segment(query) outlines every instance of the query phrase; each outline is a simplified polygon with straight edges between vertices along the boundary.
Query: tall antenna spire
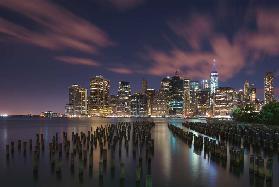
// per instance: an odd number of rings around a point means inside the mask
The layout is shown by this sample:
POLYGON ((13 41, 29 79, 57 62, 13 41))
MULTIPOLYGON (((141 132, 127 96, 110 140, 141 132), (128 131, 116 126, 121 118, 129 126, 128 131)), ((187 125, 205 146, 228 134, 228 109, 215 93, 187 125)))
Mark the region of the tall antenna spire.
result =
POLYGON ((212 71, 213 72, 217 72, 216 61, 215 57, 213 60, 212 71))

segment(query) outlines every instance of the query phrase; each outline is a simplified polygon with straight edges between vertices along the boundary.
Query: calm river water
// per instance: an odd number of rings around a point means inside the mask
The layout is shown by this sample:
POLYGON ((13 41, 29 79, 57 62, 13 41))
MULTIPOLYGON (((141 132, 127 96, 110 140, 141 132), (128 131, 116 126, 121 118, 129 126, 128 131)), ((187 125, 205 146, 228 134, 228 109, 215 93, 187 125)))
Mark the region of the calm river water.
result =
MULTIPOLYGON (((49 142, 55 133, 66 131, 70 136, 72 131, 77 132, 87 132, 92 126, 94 130, 99 125, 104 125, 108 123, 115 123, 118 119, 20 119, 0 119, 0 187, 34 186, 47 187, 63 186, 61 187, 84 186, 99 186, 98 168, 99 154, 94 154, 93 172, 92 176, 85 174, 82 184, 76 175, 72 175, 67 164, 63 162, 62 176, 59 180, 51 171, 49 162, 48 151, 40 158, 38 179, 34 180, 32 170, 32 159, 29 151, 25 158, 15 149, 14 158, 7 162, 5 154, 5 145, 10 143, 11 141, 15 141, 15 148, 17 147, 17 140, 20 139, 27 142, 31 137, 34 140, 36 132, 45 134, 45 141, 49 142)), ((237 173, 231 172, 228 165, 224 167, 219 164, 204 157, 203 154, 199 155, 194 153, 193 146, 191 148, 170 132, 167 126, 168 122, 166 119, 153 119, 156 124, 152 131, 152 135, 155 141, 155 153, 152 162, 152 178, 153 186, 158 187, 182 187, 186 186, 190 187, 217 186, 223 187, 248 186, 268 186, 279 187, 279 171, 278 156, 274 155, 273 172, 273 179, 272 184, 267 185, 263 182, 249 176, 249 160, 246 150, 243 171, 237 173)), ((126 172, 125 187, 135 186, 135 179, 136 175, 135 170, 136 164, 132 157, 125 154, 124 159, 126 172)), ((105 173, 103 186, 119 186, 119 173, 118 169, 112 178, 109 168, 105 173)), ((171 123, 181 126, 182 119, 171 119, 171 123)), ((131 121, 131 119, 119 119, 122 121, 131 121)), ((145 186, 143 181, 141 186, 145 186)))

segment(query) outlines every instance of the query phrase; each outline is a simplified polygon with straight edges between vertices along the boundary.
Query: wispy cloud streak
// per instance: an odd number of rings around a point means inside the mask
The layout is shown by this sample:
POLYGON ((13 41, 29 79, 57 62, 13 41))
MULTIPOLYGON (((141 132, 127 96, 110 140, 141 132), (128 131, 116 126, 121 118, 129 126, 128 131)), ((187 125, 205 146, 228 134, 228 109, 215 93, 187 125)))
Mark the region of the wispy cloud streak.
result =
POLYGON ((59 56, 55 57, 56 60, 66 63, 75 65, 79 65, 94 66, 100 66, 100 64, 96 61, 89 58, 76 57, 70 56, 59 56))
POLYGON ((131 68, 119 67, 110 67, 112 68, 108 68, 108 70, 114 72, 114 73, 123 74, 130 74, 134 73, 134 70, 130 69, 131 68))
POLYGON ((105 32, 90 22, 75 15, 68 10, 49 1, 43 0, 30 0, 22 2, 21 0, 0 0, 0 7, 16 12, 32 20, 39 28, 35 30, 31 30, 26 27, 2 18, 0 20, 0 32, 9 36, 16 40, 52 50, 59 50, 72 49, 83 52, 90 53, 96 53, 101 48, 112 45, 112 42, 105 32))

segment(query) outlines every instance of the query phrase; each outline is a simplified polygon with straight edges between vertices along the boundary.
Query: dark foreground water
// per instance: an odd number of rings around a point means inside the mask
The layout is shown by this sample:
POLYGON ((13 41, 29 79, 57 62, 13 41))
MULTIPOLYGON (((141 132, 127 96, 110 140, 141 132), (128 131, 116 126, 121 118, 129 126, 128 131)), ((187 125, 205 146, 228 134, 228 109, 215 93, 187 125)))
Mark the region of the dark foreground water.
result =
MULTIPOLYGON (((87 132, 92 126, 94 130, 99 125, 104 125, 108 123, 115 123, 118 119, 83 119, 79 120, 75 119, 54 119, 50 120, 44 119, 0 119, 0 187, 34 186, 51 187, 60 186, 64 187, 79 186, 99 186, 99 155, 97 150, 93 157, 94 162, 92 176, 85 171, 83 183, 80 182, 77 174, 72 175, 66 160, 63 161, 62 170, 62 176, 59 180, 52 171, 49 163, 48 150, 40 158, 38 178, 34 180, 32 170, 32 158, 28 151, 25 159, 22 154, 17 152, 17 140, 20 139, 27 142, 32 137, 34 142, 36 132, 45 134, 45 141, 49 142, 55 133, 66 131, 70 137, 72 131, 77 132, 87 132), (8 163, 5 154, 5 145, 10 143, 11 141, 15 141, 15 153, 8 163)), ((243 170, 239 172, 232 172, 228 164, 224 166, 201 155, 194 153, 193 146, 191 148, 170 132, 167 126, 168 121, 164 119, 154 119, 156 125, 152 131, 152 135, 155 141, 155 153, 152 162, 152 178, 153 186, 160 187, 180 187, 189 186, 187 187, 218 186, 232 187, 239 186, 268 186, 279 187, 279 171, 278 156, 274 155, 273 172, 273 179, 271 184, 267 184, 260 179, 249 176, 249 160, 247 151, 246 150, 243 170)), ((125 164, 126 173, 125 186, 130 187, 135 186, 135 182, 136 172, 135 173, 136 163, 130 152, 129 156, 123 154, 123 160, 125 164)), ((105 172, 103 186, 120 186, 119 179, 119 161, 116 157, 116 171, 114 176, 112 176, 109 169, 105 172)), ((182 120, 173 120, 169 121, 181 127, 182 120)), ((123 121, 131 121, 131 119, 120 119, 123 121)), ((110 168, 108 157, 108 168, 110 168)), ((141 186, 145 185, 143 180, 141 186)))

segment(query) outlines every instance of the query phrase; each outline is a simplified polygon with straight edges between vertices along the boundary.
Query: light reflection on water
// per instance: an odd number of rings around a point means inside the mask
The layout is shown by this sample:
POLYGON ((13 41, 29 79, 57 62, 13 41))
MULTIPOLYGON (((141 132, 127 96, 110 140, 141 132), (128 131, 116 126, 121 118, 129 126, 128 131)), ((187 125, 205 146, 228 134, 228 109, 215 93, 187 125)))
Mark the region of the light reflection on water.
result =
MULTIPOLYGON (((93 154, 93 177, 86 179, 82 185, 80 185, 76 177, 72 177, 68 171, 64 171, 62 180, 58 181, 50 172, 47 154, 42 158, 42 167, 44 167, 44 172, 40 173, 39 180, 35 182, 32 177, 32 163, 28 157, 25 161, 22 157, 16 157, 18 151, 15 151, 15 159, 8 165, 5 158, 5 145, 13 140, 16 144, 18 138, 25 139, 34 138, 36 133, 44 133, 45 139, 49 141, 56 132, 66 131, 70 137, 72 131, 79 133, 82 131, 86 133, 92 126, 93 130, 99 125, 104 125, 108 123, 115 123, 119 120, 124 119, 100 119, 90 120, 86 119, 76 120, 16 120, 0 121, 0 184, 6 186, 19 186, 22 184, 26 186, 98 186, 98 173, 99 153, 93 154)), ((240 177, 230 173, 228 168, 224 168, 215 162, 204 158, 202 151, 201 155, 194 154, 193 145, 191 148, 170 132, 167 127, 168 121, 164 119, 154 119, 156 124, 153 130, 153 137, 155 141, 155 154, 152 163, 152 168, 153 186, 163 187, 206 186, 224 186, 228 187, 233 186, 249 186, 249 169, 247 164, 245 164, 243 173, 240 177)), ((126 182, 126 187, 134 186, 135 176, 135 161, 130 157, 124 157, 127 169, 127 174, 128 178, 126 182)), ((111 179, 109 174, 106 175, 104 186, 118 186, 118 182, 117 173, 114 179, 111 179)), ((278 175, 278 162, 277 155, 274 159, 274 176, 278 175)), ((182 119, 170 119, 169 122, 181 127, 182 119)), ((274 177, 273 184, 274 187, 279 186, 278 177, 274 177)), ((245 163, 248 163, 248 157, 245 155, 245 163)), ((125 119, 125 121, 131 121, 131 119, 125 119)))

